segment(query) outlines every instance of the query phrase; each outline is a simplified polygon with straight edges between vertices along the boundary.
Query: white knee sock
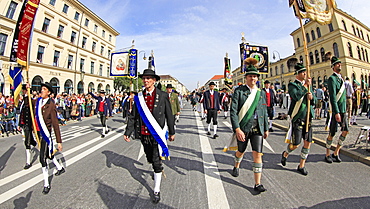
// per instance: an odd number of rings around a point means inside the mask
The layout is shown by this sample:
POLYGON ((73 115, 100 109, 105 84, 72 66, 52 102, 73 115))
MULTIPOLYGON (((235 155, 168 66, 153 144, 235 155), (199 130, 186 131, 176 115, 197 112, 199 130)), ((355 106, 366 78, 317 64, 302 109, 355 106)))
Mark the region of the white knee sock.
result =
POLYGON ((60 164, 55 157, 54 157, 52 161, 53 161, 53 162, 57 168, 57 170, 61 170, 63 168, 60 164))
POLYGON ((214 134, 218 133, 217 132, 217 125, 214 125, 214 134))
POLYGON ((161 182, 162 172, 160 173, 154 173, 154 192, 160 192, 160 186, 161 182))
POLYGON ((44 178, 44 187, 48 187, 49 185, 49 183, 48 176, 49 178, 48 169, 47 167, 42 167, 42 170, 44 178))
POLYGON ((272 120, 269 120, 269 128, 272 128, 272 120))
POLYGON ((31 153, 30 149, 26 149, 26 163, 29 164, 30 164, 31 157, 31 153))
POLYGON ((211 124, 208 124, 208 132, 210 132, 210 130, 211 124))
POLYGON ((357 116, 353 116, 353 121, 355 124, 357 116))
POLYGON ((106 135, 105 134, 106 127, 103 127, 102 135, 106 135))

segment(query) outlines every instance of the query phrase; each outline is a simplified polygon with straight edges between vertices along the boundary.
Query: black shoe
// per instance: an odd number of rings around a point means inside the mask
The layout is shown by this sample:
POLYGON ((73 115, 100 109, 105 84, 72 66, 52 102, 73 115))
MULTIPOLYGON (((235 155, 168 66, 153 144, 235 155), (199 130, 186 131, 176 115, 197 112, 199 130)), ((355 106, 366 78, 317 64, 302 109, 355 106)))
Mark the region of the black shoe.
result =
POLYGON ((55 176, 58 176, 66 172, 65 171, 65 170, 62 166, 62 169, 57 171, 55 174, 55 176))
POLYGON ((32 165, 27 163, 24 167, 24 169, 29 169, 32 165))
POLYGON ((285 151, 283 151, 281 160, 281 164, 284 166, 286 166, 286 164, 287 158, 285 157, 284 156, 285 151))
POLYGON ((334 153, 331 155, 331 157, 333 161, 334 162, 338 162, 338 163, 342 162, 342 161, 339 156, 340 155, 335 156, 334 153))
POLYGON ((160 192, 154 192, 152 201, 155 205, 156 204, 160 201, 160 192))
POLYGON ((225 119, 227 119, 226 115, 224 118, 225 119))
POLYGON ((214 137, 219 137, 219 135, 215 134, 214 133, 214 137))
POLYGON ((269 128, 269 132, 274 132, 272 128, 269 128))
POLYGON ((301 168, 298 166, 297 171, 303 175, 305 175, 305 177, 308 173, 308 172, 305 167, 301 168))
POLYGON ((51 186, 46 186, 48 187, 44 187, 42 193, 44 194, 48 194, 51 188, 49 187, 51 186))
POLYGON ((352 125, 359 125, 355 122, 354 121, 352 125))
POLYGON ((102 133, 101 138, 104 138, 106 136, 103 134, 102 133))
POLYGON ((325 156, 325 161, 328 163, 332 163, 333 161, 333 160, 330 155, 329 156, 325 156))
POLYGON ((216 139, 217 138, 217 134, 215 134, 212 138, 212 139, 216 139))
POLYGON ((254 191, 257 191, 258 193, 265 192, 267 189, 264 188, 262 184, 258 184, 260 185, 255 185, 254 187, 254 191))
POLYGON ((207 135, 211 135, 211 133, 209 132, 207 132, 207 135))
POLYGON ((234 167, 232 172, 232 176, 237 177, 239 176, 239 168, 234 167))

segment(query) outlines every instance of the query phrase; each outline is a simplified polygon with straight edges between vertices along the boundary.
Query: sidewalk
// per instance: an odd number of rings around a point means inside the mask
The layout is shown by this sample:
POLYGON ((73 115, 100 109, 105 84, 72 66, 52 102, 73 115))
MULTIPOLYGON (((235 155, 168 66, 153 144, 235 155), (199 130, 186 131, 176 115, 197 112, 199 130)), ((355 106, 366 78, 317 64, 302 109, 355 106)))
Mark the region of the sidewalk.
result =
MULTIPOLYGON (((358 145, 357 143, 355 147, 354 144, 360 132, 362 127, 366 126, 370 126, 370 120, 363 114, 357 117, 357 121, 358 125, 350 126, 349 129, 349 133, 347 136, 343 146, 340 153, 348 156, 354 159, 364 163, 370 166, 370 152, 366 152, 366 141, 364 136, 358 145)), ((328 131, 325 131, 325 124, 326 118, 322 118, 321 120, 313 120, 313 135, 314 143, 318 144, 325 147, 326 139, 328 135, 328 131)), ((288 120, 282 120, 274 119, 273 122, 273 126, 283 130, 288 130, 288 120)), ((336 146, 340 132, 339 130, 333 139, 332 150, 334 150, 336 146)), ((287 113, 288 110, 277 107, 275 107, 275 116, 277 117, 278 113, 287 113)), ((370 149, 370 142, 368 146, 368 149, 370 149)), ((323 154, 323 161, 324 159, 324 153, 323 154)))

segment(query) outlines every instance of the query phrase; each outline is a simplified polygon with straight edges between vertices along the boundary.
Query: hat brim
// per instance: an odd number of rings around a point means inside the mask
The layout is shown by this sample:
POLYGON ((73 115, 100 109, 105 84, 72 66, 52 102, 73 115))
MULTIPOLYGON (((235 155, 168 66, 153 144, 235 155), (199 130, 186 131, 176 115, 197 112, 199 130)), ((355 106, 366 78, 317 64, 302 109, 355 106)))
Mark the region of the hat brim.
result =
POLYGON ((332 66, 333 66, 338 63, 342 63, 340 62, 342 61, 338 60, 334 62, 333 61, 332 66))
POLYGON ((245 76, 250 75, 256 75, 258 76, 261 75, 257 72, 247 72, 246 71, 245 76))
POLYGON ((46 87, 49 91, 50 93, 54 93, 53 89, 51 89, 53 88, 49 86, 42 83, 41 86, 42 88, 43 86, 46 87))
POLYGON ((307 69, 305 68, 303 68, 299 70, 294 73, 294 75, 296 75, 301 72, 307 71, 307 69))
POLYGON ((143 76, 151 76, 157 79, 155 80, 158 81, 160 80, 160 77, 157 75, 150 75, 140 74, 138 77, 142 79, 143 76))

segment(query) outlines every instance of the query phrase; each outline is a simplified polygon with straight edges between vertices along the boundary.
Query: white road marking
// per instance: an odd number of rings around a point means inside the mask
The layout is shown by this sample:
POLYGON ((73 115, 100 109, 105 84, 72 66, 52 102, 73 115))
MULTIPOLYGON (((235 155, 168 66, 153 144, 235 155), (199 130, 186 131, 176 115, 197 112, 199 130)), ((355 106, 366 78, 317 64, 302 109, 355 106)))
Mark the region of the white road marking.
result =
MULTIPOLYGON (((116 129, 117 131, 110 132, 105 136, 114 135, 111 138, 102 140, 100 137, 98 137, 78 146, 63 153, 63 155, 65 158, 69 155, 97 141, 101 141, 102 142, 89 149, 81 153, 70 159, 67 159, 66 162, 69 166, 97 150, 98 149, 120 137, 124 137, 120 134, 116 132, 123 128, 116 129)), ((24 191, 28 189, 43 180, 43 174, 40 174, 29 180, 1 194, 0 195, 0 204, 6 201, 24 191)), ((33 166, 27 170, 23 170, 16 173, 0 180, 0 186, 4 185, 36 170, 41 168, 40 164, 33 166)))
POLYGON ((211 145, 210 145, 208 137, 205 136, 206 132, 205 132, 203 124, 200 120, 199 113, 195 111, 195 113, 200 141, 203 161, 207 193, 208 204, 209 208, 224 208, 222 209, 230 208, 226 195, 220 175, 217 164, 214 157, 211 145))
MULTIPOLYGON (((266 139, 263 139, 263 145, 267 148, 274 153, 275 153, 275 152, 271 146, 266 139)), ((232 125, 227 121, 223 121, 224 124, 232 130, 232 125)))

